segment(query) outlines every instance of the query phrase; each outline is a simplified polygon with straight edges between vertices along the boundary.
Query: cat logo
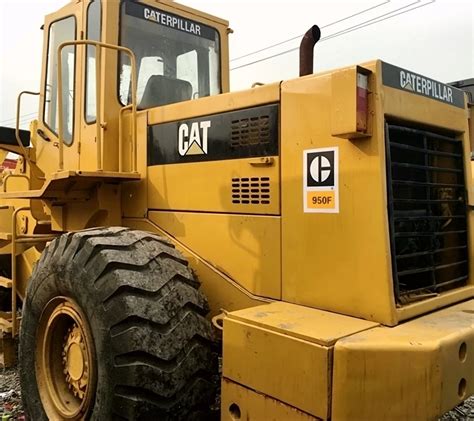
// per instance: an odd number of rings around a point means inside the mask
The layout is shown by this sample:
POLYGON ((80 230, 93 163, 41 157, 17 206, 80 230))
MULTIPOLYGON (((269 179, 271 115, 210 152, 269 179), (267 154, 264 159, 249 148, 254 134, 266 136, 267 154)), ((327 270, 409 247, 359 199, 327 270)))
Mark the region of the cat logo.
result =
POLYGON ((306 167, 307 169, 307 187, 334 187, 334 150, 319 150, 317 151, 308 151, 306 155, 307 163, 306 167))
POLYGON ((200 122, 194 122, 189 125, 187 123, 183 123, 179 126, 178 133, 178 151, 180 156, 199 155, 206 155, 208 152, 208 130, 211 126, 211 121, 202 121, 200 122))
POLYGON ((404 85, 401 85, 402 87, 403 88, 410 91, 414 92, 414 89, 411 83, 411 82, 406 81, 404 85))

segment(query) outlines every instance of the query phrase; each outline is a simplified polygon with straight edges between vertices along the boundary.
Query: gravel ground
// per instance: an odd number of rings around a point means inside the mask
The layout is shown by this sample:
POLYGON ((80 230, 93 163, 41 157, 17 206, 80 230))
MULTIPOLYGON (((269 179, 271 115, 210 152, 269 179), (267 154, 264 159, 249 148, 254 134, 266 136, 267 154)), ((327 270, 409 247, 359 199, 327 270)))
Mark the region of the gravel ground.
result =
POLYGON ((439 421, 461 420, 468 421, 474 421, 474 395, 471 398, 465 401, 463 405, 460 405, 453 410, 441 417, 439 421))
MULTIPOLYGON (((17 370, 12 368, 10 369, 0 370, 0 419, 3 421, 4 419, 10 421, 16 420, 21 421, 26 419, 22 410, 20 388, 17 370), (11 418, 2 418, 7 414, 11 415, 11 418)), ((474 396, 473 396, 454 410, 444 415, 439 421, 474 421, 474 396)))
POLYGON ((14 367, 9 369, 0 369, 0 415, 2 420, 24 420, 25 418, 21 402, 21 397, 19 380, 17 371, 14 367), (11 417, 7 418, 9 414, 11 417))

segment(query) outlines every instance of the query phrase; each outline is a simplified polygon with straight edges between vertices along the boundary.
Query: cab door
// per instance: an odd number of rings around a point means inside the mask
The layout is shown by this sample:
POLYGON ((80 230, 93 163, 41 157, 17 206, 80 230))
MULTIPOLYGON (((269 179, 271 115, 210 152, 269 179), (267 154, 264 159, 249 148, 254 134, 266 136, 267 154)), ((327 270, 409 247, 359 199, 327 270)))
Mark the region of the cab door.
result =
POLYGON ((64 155, 64 169, 75 170, 79 168, 79 150, 80 128, 78 124, 78 115, 81 105, 80 87, 82 82, 82 76, 80 70, 81 59, 80 54, 81 49, 75 46, 67 46, 62 51, 62 87, 58 86, 58 48, 63 42, 78 40, 81 36, 83 21, 83 3, 71 2, 57 12, 46 17, 44 28, 44 40, 41 94, 38 128, 38 136, 36 158, 47 176, 59 169, 59 127, 58 90, 62 96, 62 108, 64 155))
MULTIPOLYGON (((80 170, 85 171, 102 171, 115 172, 119 170, 119 122, 122 107, 119 102, 117 85, 118 63, 119 53, 113 48, 98 48, 93 45, 82 46, 84 61, 81 70, 83 77, 82 95, 83 103, 78 117, 80 122, 81 130, 80 161, 80 170)), ((102 42, 112 47, 118 45, 118 35, 120 2, 111 2, 100 0, 84 0, 84 14, 83 31, 85 40, 102 42)))
MULTIPOLYGON (((81 71, 84 75, 83 94, 83 106, 80 113, 79 119, 81 127, 81 147, 80 164, 81 170, 92 171, 98 170, 102 165, 102 150, 98 155, 97 144, 97 124, 99 127, 102 141, 103 141, 105 129, 104 120, 101 111, 97 117, 97 101, 103 99, 102 84, 102 72, 98 82, 96 70, 98 54, 96 46, 88 45, 83 47, 84 55, 84 61, 81 71), (99 100, 97 97, 97 82, 101 90, 99 100)), ((84 28, 83 26, 84 39, 92 41, 103 41, 102 34, 102 26, 105 4, 100 0, 89 0, 84 2, 84 28)), ((107 53, 103 50, 99 52, 101 56, 107 53)))

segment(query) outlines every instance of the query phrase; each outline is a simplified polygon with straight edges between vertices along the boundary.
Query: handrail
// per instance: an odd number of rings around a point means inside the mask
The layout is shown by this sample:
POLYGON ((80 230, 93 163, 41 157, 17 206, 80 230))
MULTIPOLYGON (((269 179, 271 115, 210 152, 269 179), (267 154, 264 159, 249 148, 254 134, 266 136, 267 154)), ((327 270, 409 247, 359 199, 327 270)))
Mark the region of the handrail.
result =
MULTIPOLYGON (((33 164, 28 153, 21 140, 19 130, 20 119, 21 109, 21 97, 24 95, 40 96, 40 92, 25 91, 21 91, 17 98, 16 121, 15 130, 15 134, 16 140, 19 146, 23 156, 30 166, 32 174, 34 170, 33 164)), ((38 176, 37 178, 40 180, 45 180, 45 176, 38 176)))
POLYGON ((25 178, 28 182, 28 190, 32 189, 31 188, 30 182, 30 178, 25 174, 9 173, 11 174, 7 174, 3 179, 3 192, 7 192, 7 187, 6 189, 7 184, 7 180, 10 178, 16 177, 21 178, 25 178))
MULTIPOLYGON (((122 172, 123 166, 123 155, 122 157, 123 151, 122 152, 123 145, 123 123, 122 121, 124 112, 132 108, 129 104, 128 106, 122 107, 119 114, 119 172, 122 172)), ((132 169, 135 173, 136 171, 136 162, 137 161, 133 160, 134 155, 130 157, 132 157, 132 169)), ((133 150, 132 153, 133 155, 133 150)))
POLYGON ((64 170, 63 119, 62 80, 62 49, 68 46, 87 45, 96 47, 96 128, 97 132, 96 136, 97 148, 97 171, 103 171, 102 136, 102 131, 103 125, 100 121, 101 95, 101 60, 102 48, 115 50, 125 53, 130 57, 131 67, 132 97, 132 103, 130 104, 132 111, 132 143, 134 151, 133 158, 133 166, 135 172, 137 165, 137 131, 136 124, 137 102, 137 80, 136 59, 133 51, 125 47, 115 45, 91 40, 77 40, 64 42, 59 45, 57 53, 58 63, 57 69, 58 75, 58 88, 57 92, 58 98, 58 119, 59 165, 59 171, 64 170))
POLYGON ((15 130, 15 134, 16 140, 26 160, 30 161, 28 155, 27 157, 27 152, 21 140, 19 132, 20 113, 21 111, 21 97, 24 95, 30 95, 37 96, 41 94, 39 92, 23 91, 18 95, 17 99, 16 120, 15 130))

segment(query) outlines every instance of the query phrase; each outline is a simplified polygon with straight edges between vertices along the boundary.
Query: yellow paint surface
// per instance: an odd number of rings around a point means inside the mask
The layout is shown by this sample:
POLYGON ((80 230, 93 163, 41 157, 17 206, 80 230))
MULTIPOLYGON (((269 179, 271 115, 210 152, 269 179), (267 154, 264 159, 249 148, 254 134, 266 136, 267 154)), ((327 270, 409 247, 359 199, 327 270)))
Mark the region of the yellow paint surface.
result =
POLYGON ((393 328, 380 327, 359 333, 339 341, 335 344, 334 359, 332 414, 334 421, 365 420, 433 420, 452 408, 474 393, 474 299, 405 323, 393 328))
POLYGON ((224 319, 223 354, 223 376, 228 379, 264 394, 317 417, 324 419, 329 418, 333 344, 341 337, 377 326, 377 324, 327 312, 281 302, 277 302, 231 313, 224 319))
POLYGON ((223 378, 222 384, 221 407, 221 421, 236 421, 235 415, 237 410, 240 412, 240 419, 244 420, 261 421, 314 421, 320 419, 309 415, 283 403, 265 395, 249 389, 223 378))
POLYGON ((150 220, 209 262, 220 271, 226 274, 252 294, 258 295, 275 299, 280 299, 281 295, 280 250, 279 246, 280 236, 280 218, 252 215, 199 213, 187 212, 167 212, 149 211, 150 220))
POLYGON ((148 207, 151 209, 181 211, 223 212, 276 215, 280 214, 279 164, 279 160, 276 156, 271 166, 253 166, 255 159, 240 159, 194 163, 186 163, 152 166, 148 168, 148 207), (233 203, 233 180, 244 178, 258 178, 256 189, 260 190, 261 177, 269 178, 269 204, 253 204, 233 203))

